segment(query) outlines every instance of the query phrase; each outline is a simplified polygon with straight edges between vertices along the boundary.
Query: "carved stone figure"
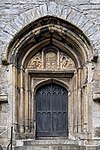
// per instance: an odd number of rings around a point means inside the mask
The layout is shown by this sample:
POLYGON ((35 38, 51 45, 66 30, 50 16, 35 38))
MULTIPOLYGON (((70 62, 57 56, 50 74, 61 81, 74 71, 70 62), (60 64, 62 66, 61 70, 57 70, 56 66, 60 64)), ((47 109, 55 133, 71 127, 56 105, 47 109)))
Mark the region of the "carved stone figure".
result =
POLYGON ((35 56, 34 56, 30 62, 29 61, 28 68, 37 69, 41 69, 42 65, 41 59, 39 55, 39 54, 35 56))
POLYGON ((71 58, 69 58, 66 56, 62 56, 61 58, 60 65, 61 69, 71 69, 75 68, 74 62, 73 62, 71 58))
POLYGON ((33 60, 32 64, 33 62, 33 68, 36 69, 40 69, 42 65, 39 57, 37 57, 33 60))
POLYGON ((55 69, 57 65, 57 58, 56 53, 52 52, 48 52, 46 55, 46 69, 55 69))

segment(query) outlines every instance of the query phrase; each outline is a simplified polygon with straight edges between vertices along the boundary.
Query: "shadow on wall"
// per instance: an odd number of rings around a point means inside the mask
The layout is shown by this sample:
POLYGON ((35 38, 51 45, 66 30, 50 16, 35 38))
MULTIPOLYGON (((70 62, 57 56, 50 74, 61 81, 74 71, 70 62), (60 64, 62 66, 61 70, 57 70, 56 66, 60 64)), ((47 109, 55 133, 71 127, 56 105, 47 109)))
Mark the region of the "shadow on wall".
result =
POLYGON ((0 150, 3 150, 2 146, 0 144, 0 150))

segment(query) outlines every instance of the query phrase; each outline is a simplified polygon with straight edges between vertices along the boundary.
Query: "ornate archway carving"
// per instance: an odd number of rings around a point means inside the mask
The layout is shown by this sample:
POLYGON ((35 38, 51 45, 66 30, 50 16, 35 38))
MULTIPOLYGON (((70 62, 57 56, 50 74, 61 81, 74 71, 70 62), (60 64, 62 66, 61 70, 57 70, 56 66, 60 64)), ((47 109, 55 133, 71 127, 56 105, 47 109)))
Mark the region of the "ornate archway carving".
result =
POLYGON ((15 94, 16 114, 15 112, 16 120, 16 133, 21 137, 31 137, 35 138, 35 127, 34 123, 35 117, 34 111, 35 107, 34 100, 34 90, 35 86, 42 82, 53 79, 53 80, 61 82, 68 86, 70 90, 69 89, 68 98, 69 102, 68 104, 69 110, 68 115, 69 113, 69 118, 68 122, 69 126, 69 137, 76 136, 76 134, 84 133, 82 134, 89 133, 88 114, 88 105, 86 108, 85 106, 88 101, 89 94, 85 97, 86 92, 91 93, 91 89, 88 89, 89 83, 88 78, 92 71, 87 67, 91 68, 91 63, 90 65, 91 60, 90 56, 91 46, 87 38, 81 30, 75 26, 68 22, 59 18, 51 16, 45 16, 33 22, 22 31, 16 36, 16 40, 11 43, 9 47, 10 47, 10 51, 8 51, 7 59, 6 63, 12 64, 14 72, 15 83, 14 84, 15 90, 15 94))

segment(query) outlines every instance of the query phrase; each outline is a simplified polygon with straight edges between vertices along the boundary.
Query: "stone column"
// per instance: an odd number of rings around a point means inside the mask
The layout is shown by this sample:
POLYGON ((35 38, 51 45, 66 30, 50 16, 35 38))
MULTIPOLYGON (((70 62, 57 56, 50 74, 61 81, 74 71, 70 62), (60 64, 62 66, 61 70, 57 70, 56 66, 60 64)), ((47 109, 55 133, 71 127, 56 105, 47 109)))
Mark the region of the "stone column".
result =
POLYGON ((21 66, 20 73, 20 98, 19 111, 19 120, 20 132, 23 133, 24 131, 24 101, 23 98, 24 100, 23 93, 23 81, 24 83, 23 78, 23 66, 21 66))
POLYGON ((28 110, 29 112, 28 103, 28 72, 29 71, 25 70, 25 99, 24 97, 25 101, 25 132, 27 133, 29 130, 29 121, 28 110))
POLYGON ((17 77, 17 70, 16 66, 13 66, 13 79, 12 77, 13 83, 13 119, 14 129, 16 133, 18 130, 18 111, 19 107, 18 109, 19 103, 19 95, 18 97, 19 91, 17 77))
POLYGON ((81 112, 82 114, 81 109, 82 106, 81 101, 81 69, 79 67, 78 71, 77 80, 77 85, 78 99, 78 111, 77 109, 78 117, 78 131, 80 134, 81 130, 81 114, 82 116, 81 112))
POLYGON ((88 95, 87 90, 87 69, 85 66, 83 72, 84 70, 84 78, 83 82, 84 96, 84 130, 85 134, 87 131, 88 117, 88 106, 87 108, 88 104, 88 102, 87 93, 88 95))
POLYGON ((30 93, 30 132, 33 133, 34 123, 34 115, 33 117, 34 111, 33 113, 34 109, 33 111, 34 107, 33 109, 35 99, 34 101, 33 85, 33 79, 31 77, 30 82, 30 91, 29 89, 30 93))
POLYGON ((90 63, 87 65, 88 73, 88 77, 87 90, 87 97, 88 101, 87 108, 88 111, 87 112, 88 126, 87 128, 89 129, 87 129, 89 134, 92 135, 91 131, 93 131, 93 127, 92 122, 93 121, 92 118, 93 113, 92 110, 93 112, 92 106, 93 108, 93 89, 92 85, 93 81, 93 76, 92 63, 90 63))
POLYGON ((82 132, 84 132, 84 93, 83 82, 84 78, 83 80, 84 76, 83 69, 81 71, 81 122, 82 132))
POLYGON ((31 132, 31 127, 33 123, 33 109, 32 111, 33 107, 32 92, 32 79, 29 75, 28 78, 28 83, 29 81, 28 86, 28 114, 29 128, 29 132, 31 132))
POLYGON ((69 133, 69 137, 70 139, 73 133, 73 117, 72 119, 73 115, 73 99, 72 94, 73 96, 71 89, 72 91, 72 87, 70 87, 70 90, 68 94, 68 127, 69 133))
POLYGON ((58 50, 57 55, 57 67, 59 70, 60 66, 60 52, 58 50))
POLYGON ((74 78, 74 106, 73 104, 74 108, 73 112, 74 118, 74 133, 77 133, 77 73, 75 71, 74 78))
POLYGON ((75 99, 74 92, 74 86, 75 82, 74 81, 75 77, 74 76, 71 82, 72 82, 72 89, 71 93, 72 103, 72 112, 71 116, 72 124, 72 137, 74 134, 74 130, 75 122, 75 118, 74 111, 75 107, 74 106, 75 101, 74 97, 75 99))
POLYGON ((42 51, 41 59, 42 63, 42 69, 44 69, 44 51, 42 51))
POLYGON ((71 124, 72 128, 72 137, 74 133, 74 75, 71 81, 71 109, 72 113, 70 114, 71 120, 71 122, 72 126, 71 124))

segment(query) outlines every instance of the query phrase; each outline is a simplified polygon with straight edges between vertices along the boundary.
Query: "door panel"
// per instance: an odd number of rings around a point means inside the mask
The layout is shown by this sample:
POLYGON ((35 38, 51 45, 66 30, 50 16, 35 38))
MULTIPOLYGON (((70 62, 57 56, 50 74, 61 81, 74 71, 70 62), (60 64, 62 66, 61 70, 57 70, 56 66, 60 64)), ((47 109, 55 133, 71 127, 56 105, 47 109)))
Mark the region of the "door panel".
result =
POLYGON ((68 94, 67 90, 63 87, 59 85, 53 83, 41 87, 37 90, 36 95, 36 118, 37 126, 36 135, 39 137, 43 137, 48 136, 46 137, 54 136, 52 137, 61 136, 68 136, 68 94))

